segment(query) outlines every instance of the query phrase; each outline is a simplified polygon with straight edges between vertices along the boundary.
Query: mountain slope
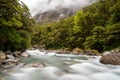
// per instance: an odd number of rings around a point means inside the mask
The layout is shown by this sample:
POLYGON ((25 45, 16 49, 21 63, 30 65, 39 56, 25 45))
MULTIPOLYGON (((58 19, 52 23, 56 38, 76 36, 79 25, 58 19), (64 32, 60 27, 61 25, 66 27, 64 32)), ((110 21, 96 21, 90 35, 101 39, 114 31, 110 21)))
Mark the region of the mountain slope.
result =
POLYGON ((42 24, 42 23, 46 23, 56 21, 62 18, 64 18, 68 16, 70 16, 74 14, 75 14, 75 12, 81 9, 86 6, 90 5, 96 1, 97 0, 46 0, 46 3, 44 3, 44 7, 40 2, 36 8, 34 8, 32 12, 33 12, 35 20, 39 23, 42 24))

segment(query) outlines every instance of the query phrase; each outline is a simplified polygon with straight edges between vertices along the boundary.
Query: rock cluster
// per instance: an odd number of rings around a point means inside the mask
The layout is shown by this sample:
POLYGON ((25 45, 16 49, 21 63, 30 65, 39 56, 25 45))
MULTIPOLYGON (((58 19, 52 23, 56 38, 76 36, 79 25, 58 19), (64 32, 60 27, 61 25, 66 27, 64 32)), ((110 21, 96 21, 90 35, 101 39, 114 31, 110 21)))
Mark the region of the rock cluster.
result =
POLYGON ((100 53, 96 50, 91 50, 93 49, 86 50, 78 48, 73 49, 72 51, 68 50, 57 50, 56 53, 59 54, 68 54, 81 55, 89 55, 93 56, 96 55, 100 55, 100 53))
POLYGON ((5 67, 6 68, 14 66, 20 63, 20 59, 18 58, 22 57, 26 58, 30 56, 27 52, 15 51, 16 52, 6 51, 7 52, 0 51, 0 67, 5 67))

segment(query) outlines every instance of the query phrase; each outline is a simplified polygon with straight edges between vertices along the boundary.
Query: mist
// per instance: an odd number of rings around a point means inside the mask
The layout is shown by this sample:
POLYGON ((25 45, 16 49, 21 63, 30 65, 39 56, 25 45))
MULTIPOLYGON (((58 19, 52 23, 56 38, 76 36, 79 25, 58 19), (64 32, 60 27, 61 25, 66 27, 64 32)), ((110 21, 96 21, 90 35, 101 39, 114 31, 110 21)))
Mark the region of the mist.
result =
POLYGON ((78 9, 79 7, 79 9, 91 4, 97 0, 28 0, 30 1, 26 0, 20 0, 22 1, 27 5, 30 10, 31 14, 34 15, 39 12, 39 13, 42 12, 40 13, 50 10, 57 10, 59 8, 69 8, 78 9))

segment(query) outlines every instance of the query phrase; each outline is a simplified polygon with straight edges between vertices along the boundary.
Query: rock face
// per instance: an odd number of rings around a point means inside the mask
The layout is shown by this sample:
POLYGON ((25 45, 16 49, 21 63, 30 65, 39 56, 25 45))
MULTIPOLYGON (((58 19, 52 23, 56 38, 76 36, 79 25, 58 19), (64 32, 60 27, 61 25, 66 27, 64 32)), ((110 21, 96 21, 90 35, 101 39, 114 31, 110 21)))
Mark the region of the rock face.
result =
POLYGON ((56 10, 52 10, 46 11, 41 13, 41 12, 35 15, 34 17, 36 21, 40 24, 42 24, 52 22, 57 21, 62 18, 64 18, 68 16, 70 16, 76 13, 75 12, 75 11, 70 10, 72 9, 63 8, 61 9, 56 10))
POLYGON ((120 65, 120 53, 116 53, 112 54, 114 53, 108 53, 110 54, 106 54, 101 57, 100 62, 104 64, 109 64, 116 65, 120 65))

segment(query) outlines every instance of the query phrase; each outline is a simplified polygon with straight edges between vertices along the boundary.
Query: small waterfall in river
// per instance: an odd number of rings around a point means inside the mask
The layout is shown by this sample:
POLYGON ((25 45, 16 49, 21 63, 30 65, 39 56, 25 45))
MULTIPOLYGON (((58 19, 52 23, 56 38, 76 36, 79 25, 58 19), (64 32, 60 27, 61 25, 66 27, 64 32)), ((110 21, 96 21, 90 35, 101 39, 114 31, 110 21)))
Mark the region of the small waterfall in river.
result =
POLYGON ((41 67, 23 66, 17 66, 11 69, 2 71, 4 75, 2 80, 120 80, 120 67, 119 65, 113 66, 115 65, 105 65, 100 63, 99 60, 100 57, 98 56, 92 56, 82 55, 64 54, 57 54, 54 52, 50 52, 35 50, 27 50, 27 51, 31 56, 30 58, 22 59, 21 59, 23 63, 27 65, 37 63, 41 63, 45 65, 45 67, 41 67))

